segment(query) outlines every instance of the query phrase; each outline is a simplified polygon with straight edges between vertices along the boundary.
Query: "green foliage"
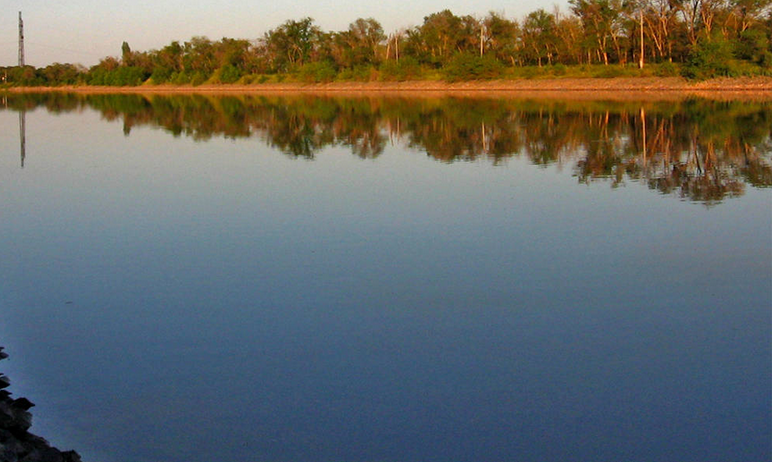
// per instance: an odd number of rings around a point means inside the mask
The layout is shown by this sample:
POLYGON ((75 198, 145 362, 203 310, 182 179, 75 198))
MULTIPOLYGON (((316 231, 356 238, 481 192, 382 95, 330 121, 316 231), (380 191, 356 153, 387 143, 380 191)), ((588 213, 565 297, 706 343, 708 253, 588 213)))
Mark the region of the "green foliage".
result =
POLYGON ((31 66, 27 66, 21 67, 15 66, 2 69, 2 77, 6 86, 40 86, 48 84, 45 79, 44 73, 31 66))
POLYGON ((170 79, 170 83, 177 85, 189 84, 192 76, 186 72, 182 71, 183 72, 175 72, 171 74, 170 79))
POLYGON ((66 64, 54 63, 37 72, 38 75, 42 74, 46 84, 55 86, 58 85, 73 85, 77 83, 81 80, 81 75, 82 71, 76 66, 72 64, 66 64))
POLYGON ((603 78, 608 78, 621 77, 627 75, 624 68, 620 66, 616 65, 610 65, 604 66, 598 72, 594 74, 594 77, 603 78))
POLYGON ((343 67, 352 68, 374 65, 380 61, 378 54, 379 45, 386 39, 383 29, 379 22, 372 18, 364 19, 360 18, 350 24, 348 30, 333 35, 328 45, 330 49, 330 54, 334 56, 339 65, 343 67))
POLYGON ((239 78, 235 83, 241 85, 249 85, 255 83, 260 76, 248 74, 249 75, 244 75, 239 78))
POLYGON ((699 40, 695 46, 691 49, 687 62, 682 71, 683 76, 692 79, 702 79, 727 76, 732 76, 735 68, 733 61, 733 48, 732 43, 716 35, 712 40, 704 38, 699 40))
POLYGON ((454 14, 448 9, 425 17, 422 25, 417 28, 409 35, 408 50, 420 63, 430 65, 439 68, 457 51, 465 48, 464 37, 464 20, 454 14))
POLYGON ((541 65, 552 60, 557 41, 556 32, 556 21, 554 15, 546 12, 544 9, 538 9, 527 16, 523 23, 523 41, 526 46, 523 51, 523 56, 528 63, 541 65))
POLYGON ((89 72, 87 78, 87 82, 91 85, 120 86, 136 86, 141 84, 151 76, 142 68, 134 66, 123 66, 109 70, 99 65, 93 67, 89 72))
POLYGON ((362 82, 378 80, 379 74, 378 70, 374 66, 366 65, 361 66, 356 66, 353 68, 342 69, 337 75, 336 80, 343 81, 360 81, 362 82))
POLYGON ((767 36, 762 30, 756 29, 748 29, 742 32, 737 43, 736 54, 739 59, 747 60, 754 63, 767 67, 772 67, 772 54, 770 51, 770 42, 767 36))
POLYGON ((322 83, 334 81, 337 73, 333 65, 325 60, 321 62, 313 62, 305 64, 299 69, 298 74, 302 81, 308 83, 322 83))
POLYGON ((207 80, 207 76, 204 72, 198 71, 199 72, 194 72, 190 79, 189 83, 194 86, 197 86, 202 84, 206 82, 207 80))
POLYGON ((168 68, 163 67, 159 67, 155 67, 150 77, 151 81, 156 84, 161 84, 169 82, 172 76, 172 70, 168 68))
POLYGON ((412 57, 403 57, 399 61, 393 60, 384 61, 380 68, 380 79, 386 81, 400 81, 411 80, 419 78, 422 74, 420 65, 416 59, 412 57))
POLYGON ((460 53, 455 55, 448 65, 443 68, 443 73, 446 80, 452 82, 467 80, 487 80, 496 78, 500 76, 504 66, 492 56, 488 55, 480 56, 469 53, 460 53))
POLYGON ((677 65, 671 62, 666 61, 655 65, 656 66, 655 75, 659 77, 674 77, 680 75, 680 71, 677 65))
POLYGON ((566 66, 560 63, 553 65, 551 70, 553 75, 558 76, 563 76, 565 75, 567 71, 566 66))
POLYGON ((305 63, 310 60, 314 44, 321 31, 312 18, 308 17, 298 20, 289 20, 277 28, 266 33, 263 39, 264 45, 272 57, 273 70, 280 72, 286 72, 305 63))
POLYGON ((534 66, 523 66, 512 69, 511 74, 511 78, 517 78, 532 79, 541 77, 546 76, 547 72, 546 68, 542 67, 534 66))
POLYGON ((191 72, 184 71, 172 73, 169 79, 169 82, 176 85, 200 85, 204 83, 209 79, 208 75, 200 71, 191 72))
POLYGON ((215 72, 215 76, 216 80, 220 83, 228 84, 233 83, 239 80, 242 76, 242 71, 231 64, 226 64, 219 69, 215 72))

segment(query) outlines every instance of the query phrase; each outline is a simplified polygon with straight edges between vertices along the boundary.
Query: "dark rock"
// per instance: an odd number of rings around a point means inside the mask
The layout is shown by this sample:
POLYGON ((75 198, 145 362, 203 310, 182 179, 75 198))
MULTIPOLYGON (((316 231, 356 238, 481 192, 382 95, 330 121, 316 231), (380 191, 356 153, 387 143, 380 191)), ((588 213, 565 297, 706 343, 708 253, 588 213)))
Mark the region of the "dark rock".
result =
POLYGON ((34 407, 34 403, 23 397, 12 401, 12 406, 17 409, 26 410, 24 411, 31 409, 29 408, 34 407))
MULTIPOLYGON (((32 419, 29 409, 35 405, 30 400, 23 398, 13 399, 10 392, 4 389, 10 385, 10 380, 4 375, 0 373, 0 462, 81 462, 80 456, 74 451, 61 451, 49 444, 45 439, 28 432, 32 419)), ((7 354, 3 352, 3 347, 0 347, 0 360, 7 358, 7 354)))

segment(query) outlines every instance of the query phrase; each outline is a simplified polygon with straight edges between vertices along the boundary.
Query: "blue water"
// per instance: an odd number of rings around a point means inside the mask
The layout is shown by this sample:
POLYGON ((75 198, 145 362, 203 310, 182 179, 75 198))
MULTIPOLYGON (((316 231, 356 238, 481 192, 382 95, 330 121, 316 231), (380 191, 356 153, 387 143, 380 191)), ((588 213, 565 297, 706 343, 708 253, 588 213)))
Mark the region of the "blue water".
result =
POLYGON ((124 137, 120 121, 107 121, 95 111, 53 114, 41 109, 26 113, 26 159, 20 168, 18 113, 0 110, 0 340, 11 357, 1 365, 12 381, 11 392, 35 401, 33 431, 63 449, 76 449, 87 462, 222 461, 763 461, 772 455, 772 190, 747 185, 743 195, 709 206, 658 193, 633 180, 613 189, 607 181, 582 185, 565 165, 536 166, 518 156, 497 164, 484 160, 443 164, 396 140, 375 159, 362 160, 340 145, 323 148, 312 161, 282 155, 259 138, 195 140, 143 125, 124 137))

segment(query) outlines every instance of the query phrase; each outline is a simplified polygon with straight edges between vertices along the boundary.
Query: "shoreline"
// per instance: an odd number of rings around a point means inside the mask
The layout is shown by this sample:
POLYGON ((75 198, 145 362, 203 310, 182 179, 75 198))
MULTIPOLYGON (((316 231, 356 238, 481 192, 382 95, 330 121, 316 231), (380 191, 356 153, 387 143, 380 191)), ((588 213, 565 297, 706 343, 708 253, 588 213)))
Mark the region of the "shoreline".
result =
POLYGON ((662 77, 620 78, 568 78, 473 81, 450 83, 442 81, 297 83, 293 82, 243 85, 237 84, 171 85, 145 85, 130 87, 89 86, 31 87, 12 87, 0 91, 15 93, 43 93, 54 92, 92 94, 317 94, 399 96, 466 96, 588 98, 636 99, 656 97, 663 99, 680 99, 691 96, 725 99, 751 99, 772 100, 772 77, 734 78, 724 78, 701 81, 690 81, 677 77, 662 77))

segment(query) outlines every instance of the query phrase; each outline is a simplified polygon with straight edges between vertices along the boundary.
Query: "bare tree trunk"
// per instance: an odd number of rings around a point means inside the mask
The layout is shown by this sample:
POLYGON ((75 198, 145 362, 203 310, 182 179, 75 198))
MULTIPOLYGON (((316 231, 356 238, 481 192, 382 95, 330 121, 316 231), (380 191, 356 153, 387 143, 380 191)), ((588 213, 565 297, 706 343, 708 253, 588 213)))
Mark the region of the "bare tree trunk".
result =
POLYGON ((480 31, 480 55, 482 58, 484 51, 484 35, 485 26, 481 24, 480 31))
POLYGON ((639 69, 643 69, 644 65, 644 40, 643 17, 643 9, 640 12, 640 50, 639 65, 639 69))

